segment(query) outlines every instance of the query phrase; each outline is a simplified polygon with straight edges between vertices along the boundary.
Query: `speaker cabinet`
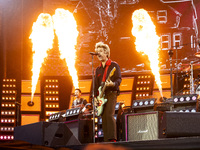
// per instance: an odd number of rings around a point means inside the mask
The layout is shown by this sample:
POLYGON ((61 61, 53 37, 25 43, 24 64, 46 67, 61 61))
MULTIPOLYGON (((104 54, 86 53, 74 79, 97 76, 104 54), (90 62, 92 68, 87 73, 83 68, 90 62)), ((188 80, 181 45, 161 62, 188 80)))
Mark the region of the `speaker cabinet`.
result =
POLYGON ((123 136, 123 140, 126 141, 132 141, 149 140, 154 140, 158 139, 158 112, 150 112, 148 113, 141 113, 125 114, 123 118, 125 122, 124 126, 123 124, 123 129, 125 134, 123 136))
POLYGON ((150 140, 154 140, 162 138, 183 137, 196 136, 200 136, 200 112, 193 112, 195 113, 187 112, 171 112, 173 111, 159 112, 155 111, 155 112, 142 113, 124 114, 122 118, 123 120, 122 128, 123 132, 123 140, 126 141, 131 141, 150 140))
POLYGON ((159 138, 163 138, 178 137, 198 136, 200 136, 200 112, 193 112, 195 113, 187 112, 174 112, 166 111, 168 112, 160 113, 159 130, 159 138))
POLYGON ((29 104, 27 103, 31 102, 31 95, 21 95, 21 111, 36 112, 36 111, 39 112, 41 111, 41 96, 39 95, 35 95, 33 98, 33 104, 34 104, 33 106, 29 106, 29 104))
POLYGON ((47 146, 54 147, 58 146, 71 145, 80 145, 80 143, 70 130, 65 123, 61 123, 53 122, 52 123, 48 122, 37 122, 37 123, 25 125, 23 126, 18 126, 14 128, 14 140, 20 140, 28 142, 32 144, 47 146))
MULTIPOLYGON (((31 91, 32 89, 32 85, 31 87, 32 81, 33 80, 22 80, 21 83, 21 93, 25 94, 25 93, 29 94, 33 92, 31 91)), ((40 79, 37 83, 35 93, 40 93, 41 89, 40 91, 40 79)))
POLYGON ((21 125, 25 125, 38 122, 40 121, 40 114, 21 114, 21 125))
POLYGON ((125 106, 131 106, 132 104, 131 105, 132 99, 132 92, 120 92, 120 94, 117 98, 117 102, 120 102, 125 104, 125 106))
POLYGON ((69 128, 77 139, 82 143, 92 143, 93 141, 93 122, 92 120, 76 119, 78 120, 73 120, 65 122, 65 123, 69 128))

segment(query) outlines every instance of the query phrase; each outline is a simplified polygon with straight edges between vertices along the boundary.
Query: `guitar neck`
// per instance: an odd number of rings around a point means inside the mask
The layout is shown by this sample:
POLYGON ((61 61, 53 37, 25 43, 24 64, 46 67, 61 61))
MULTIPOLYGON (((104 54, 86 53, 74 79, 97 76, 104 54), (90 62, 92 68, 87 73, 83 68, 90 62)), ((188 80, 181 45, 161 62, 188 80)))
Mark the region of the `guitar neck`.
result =
MULTIPOLYGON (((101 91, 100 98, 102 98, 105 90, 106 89, 106 85, 104 85, 101 91)), ((110 80, 110 77, 108 77, 106 81, 110 80)))

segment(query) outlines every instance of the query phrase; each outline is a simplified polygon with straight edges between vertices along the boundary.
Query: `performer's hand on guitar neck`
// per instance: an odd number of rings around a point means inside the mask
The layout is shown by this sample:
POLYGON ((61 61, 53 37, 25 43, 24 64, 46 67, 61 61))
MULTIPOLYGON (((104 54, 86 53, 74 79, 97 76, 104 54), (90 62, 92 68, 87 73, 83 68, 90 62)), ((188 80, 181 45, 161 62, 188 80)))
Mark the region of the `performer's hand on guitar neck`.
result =
POLYGON ((110 80, 106 80, 105 85, 107 86, 114 87, 115 85, 115 83, 110 80))

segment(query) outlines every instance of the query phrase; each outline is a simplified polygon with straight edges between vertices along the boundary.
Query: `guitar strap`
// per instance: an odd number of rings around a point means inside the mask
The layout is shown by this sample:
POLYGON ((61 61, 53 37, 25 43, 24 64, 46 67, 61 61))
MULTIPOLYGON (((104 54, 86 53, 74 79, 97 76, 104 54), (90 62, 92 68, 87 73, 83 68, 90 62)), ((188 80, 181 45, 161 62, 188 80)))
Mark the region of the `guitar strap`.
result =
POLYGON ((111 64, 111 59, 108 59, 106 63, 106 67, 104 71, 104 76, 103 74, 102 82, 105 82, 106 81, 106 77, 108 68, 111 64))

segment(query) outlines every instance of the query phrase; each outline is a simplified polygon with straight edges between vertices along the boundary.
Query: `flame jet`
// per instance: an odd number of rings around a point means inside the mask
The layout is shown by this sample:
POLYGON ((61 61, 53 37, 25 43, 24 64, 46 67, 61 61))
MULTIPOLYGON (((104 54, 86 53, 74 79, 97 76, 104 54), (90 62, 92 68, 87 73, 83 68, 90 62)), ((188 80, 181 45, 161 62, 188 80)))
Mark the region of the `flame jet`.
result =
POLYGON ((32 43, 33 60, 32 75, 32 89, 31 102, 32 102, 39 76, 41 67, 44 60, 47 56, 47 53, 49 49, 52 49, 53 45, 54 34, 53 21, 51 15, 43 13, 41 13, 38 17, 36 22, 34 22, 32 28, 32 32, 29 38, 31 39, 32 43))
POLYGON ((135 43, 137 52, 141 52, 147 55, 150 62, 150 66, 153 74, 154 74, 156 83, 158 86, 161 96, 162 98, 163 96, 162 91, 162 87, 160 78, 159 67, 159 57, 158 53, 160 49, 159 42, 160 38, 156 35, 155 26, 152 21, 150 16, 149 15, 146 10, 142 9, 141 9, 134 11, 132 15, 132 20, 133 26, 132 31, 132 35, 136 37, 135 43))
POLYGON ((59 8, 60 9, 56 9, 55 13, 52 18, 53 18, 55 32, 58 38, 59 49, 61 54, 61 59, 65 59, 66 63, 68 67, 69 72, 72 78, 74 87, 77 88, 78 88, 78 79, 77 72, 75 68, 76 52, 75 46, 77 43, 78 32, 77 29, 77 25, 72 13, 71 13, 67 10, 59 8))

